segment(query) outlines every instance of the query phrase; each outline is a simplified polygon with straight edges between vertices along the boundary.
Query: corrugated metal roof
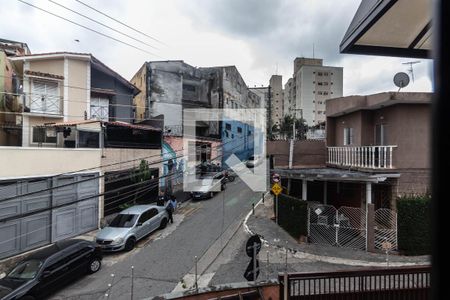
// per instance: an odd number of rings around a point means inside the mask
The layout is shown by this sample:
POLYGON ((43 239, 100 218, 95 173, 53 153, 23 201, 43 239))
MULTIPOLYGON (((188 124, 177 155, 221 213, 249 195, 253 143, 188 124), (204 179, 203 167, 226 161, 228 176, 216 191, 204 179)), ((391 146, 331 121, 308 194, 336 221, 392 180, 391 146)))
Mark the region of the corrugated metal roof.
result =
POLYGON ((112 122, 104 122, 108 125, 110 125, 124 127, 132 129, 148 130, 155 131, 161 131, 161 129, 152 126, 146 125, 139 125, 127 123, 119 121, 114 121, 112 122))

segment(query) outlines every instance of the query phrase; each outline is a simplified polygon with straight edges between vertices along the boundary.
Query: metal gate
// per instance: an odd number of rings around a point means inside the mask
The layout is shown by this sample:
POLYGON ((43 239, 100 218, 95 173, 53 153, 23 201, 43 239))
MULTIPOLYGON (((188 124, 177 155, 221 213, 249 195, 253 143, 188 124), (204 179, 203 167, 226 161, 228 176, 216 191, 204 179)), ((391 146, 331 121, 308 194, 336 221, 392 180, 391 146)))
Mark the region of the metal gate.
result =
POLYGON ((375 248, 385 250, 382 244, 388 242, 389 250, 397 250, 398 246, 397 239, 397 214, 394 210, 383 208, 381 208, 375 211, 375 248))
POLYGON ((325 244, 341 247, 345 247, 366 250, 366 212, 360 208, 348 207, 341 207, 337 210, 334 206, 314 203, 309 205, 309 223, 308 221, 309 229, 309 239, 310 243, 325 244))
POLYGON ((0 183, 0 259, 21 253, 66 238, 74 236, 97 228, 98 218, 98 204, 99 184, 97 172, 70 176, 26 179, 0 183), (35 192, 43 190, 26 196, 25 194, 35 192), (59 188, 57 186, 69 185, 59 188), (12 200, 2 200, 10 198, 12 200), (83 199, 87 200, 77 202, 83 199))

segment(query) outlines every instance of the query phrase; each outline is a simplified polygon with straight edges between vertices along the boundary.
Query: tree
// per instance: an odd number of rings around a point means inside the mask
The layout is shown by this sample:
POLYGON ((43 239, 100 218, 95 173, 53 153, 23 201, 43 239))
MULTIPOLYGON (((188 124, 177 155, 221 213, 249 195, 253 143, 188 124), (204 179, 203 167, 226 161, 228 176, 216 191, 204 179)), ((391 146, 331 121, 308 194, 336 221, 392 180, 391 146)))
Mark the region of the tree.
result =
POLYGON ((142 188, 141 184, 150 180, 151 178, 151 174, 149 166, 147 161, 145 160, 141 160, 141 161, 138 168, 134 170, 132 175, 131 178, 132 182, 137 183, 142 183, 135 186, 135 191, 134 195, 133 204, 135 204, 138 197, 139 192, 138 191, 142 188))
POLYGON ((295 129, 296 139, 304 139, 306 136, 306 132, 308 131, 308 127, 305 120, 300 118, 301 119, 298 119, 290 115, 285 115, 282 121, 281 120, 280 132, 284 137, 289 138, 289 139, 293 137, 293 125, 295 121, 295 129))

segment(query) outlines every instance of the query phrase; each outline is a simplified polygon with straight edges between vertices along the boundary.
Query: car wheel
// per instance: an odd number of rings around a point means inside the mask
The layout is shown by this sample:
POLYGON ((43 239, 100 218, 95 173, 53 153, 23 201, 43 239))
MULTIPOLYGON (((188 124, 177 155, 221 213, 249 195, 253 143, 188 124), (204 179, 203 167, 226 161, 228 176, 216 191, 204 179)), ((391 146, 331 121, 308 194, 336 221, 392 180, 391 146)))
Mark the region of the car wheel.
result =
POLYGON ((165 217, 161 222, 159 229, 163 229, 166 228, 168 221, 165 217))
POLYGON ((126 251, 130 251, 134 249, 135 245, 136 242, 134 238, 131 238, 127 239, 127 240, 125 244, 125 249, 126 251))
POLYGON ((100 270, 101 266, 101 260, 98 258, 94 258, 90 260, 88 268, 88 273, 92 274, 95 273, 100 270))
POLYGON ((228 178, 229 182, 233 182, 235 178, 234 176, 229 176, 228 178))

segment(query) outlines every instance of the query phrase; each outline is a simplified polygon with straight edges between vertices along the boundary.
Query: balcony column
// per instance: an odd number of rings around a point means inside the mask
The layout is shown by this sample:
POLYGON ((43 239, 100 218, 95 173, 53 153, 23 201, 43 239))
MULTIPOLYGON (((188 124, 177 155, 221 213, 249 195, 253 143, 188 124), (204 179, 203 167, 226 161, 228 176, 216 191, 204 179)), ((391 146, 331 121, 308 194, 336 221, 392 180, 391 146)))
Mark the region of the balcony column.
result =
POLYGON ((302 200, 307 201, 307 181, 306 179, 302 179, 302 200))
POLYGON ((374 206, 372 202, 372 183, 368 182, 366 184, 366 251, 370 252, 374 252, 375 250, 375 234, 374 213, 374 206))

